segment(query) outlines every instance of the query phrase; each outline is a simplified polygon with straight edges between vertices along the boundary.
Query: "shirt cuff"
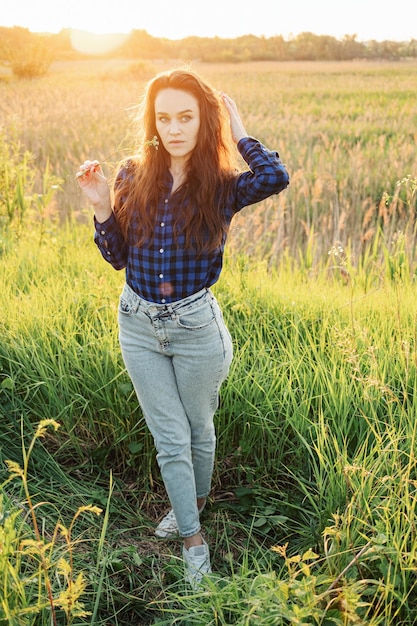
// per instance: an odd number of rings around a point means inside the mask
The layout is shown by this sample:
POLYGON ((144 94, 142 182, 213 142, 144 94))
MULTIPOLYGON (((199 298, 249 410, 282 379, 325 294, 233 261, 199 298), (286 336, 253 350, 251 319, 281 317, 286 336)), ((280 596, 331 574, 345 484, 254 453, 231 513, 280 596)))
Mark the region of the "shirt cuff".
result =
POLYGON ((258 140, 251 136, 247 136, 242 138, 241 138, 237 144, 237 147, 240 152, 245 151, 245 150, 252 142, 258 143, 258 140))
POLYGON ((101 223, 97 221, 96 217, 94 215, 94 223, 96 231, 98 234, 103 236, 109 234, 115 230, 117 223, 113 211, 111 215, 106 221, 101 223))

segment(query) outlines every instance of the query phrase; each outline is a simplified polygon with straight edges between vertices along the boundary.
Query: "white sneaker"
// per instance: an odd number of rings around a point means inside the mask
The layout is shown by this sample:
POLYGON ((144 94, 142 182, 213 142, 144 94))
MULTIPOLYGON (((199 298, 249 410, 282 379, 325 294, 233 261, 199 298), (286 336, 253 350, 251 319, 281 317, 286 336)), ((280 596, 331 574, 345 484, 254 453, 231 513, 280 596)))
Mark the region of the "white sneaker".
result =
POLYGON ((205 574, 211 573, 211 568, 209 550, 207 543, 203 540, 203 545, 191 547, 187 550, 183 545, 183 557, 185 565, 185 581, 190 584, 193 590, 198 590, 201 586, 202 579, 205 574))
POLYGON ((177 521, 173 509, 171 509, 165 517, 161 521, 157 527, 155 531, 155 536, 162 538, 174 538, 179 536, 179 531, 177 521))
MULTIPOLYGON (((155 535, 160 538, 175 538, 179 537, 179 530, 175 514, 172 508, 167 514, 161 521, 155 530, 155 535)), ((205 507, 205 502, 198 510, 200 514, 205 507)))

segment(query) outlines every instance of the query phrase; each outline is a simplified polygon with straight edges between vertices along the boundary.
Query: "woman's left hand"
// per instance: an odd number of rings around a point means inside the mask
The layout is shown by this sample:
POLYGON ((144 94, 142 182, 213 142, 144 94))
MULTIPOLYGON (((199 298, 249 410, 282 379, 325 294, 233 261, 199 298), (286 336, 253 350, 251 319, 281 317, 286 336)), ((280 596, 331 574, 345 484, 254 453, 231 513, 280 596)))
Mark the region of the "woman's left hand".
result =
POLYGON ((248 135, 244 126, 237 108, 237 106, 233 99, 223 92, 221 93, 222 100, 228 112, 230 120, 230 124, 232 136, 236 144, 244 137, 247 137, 248 135))

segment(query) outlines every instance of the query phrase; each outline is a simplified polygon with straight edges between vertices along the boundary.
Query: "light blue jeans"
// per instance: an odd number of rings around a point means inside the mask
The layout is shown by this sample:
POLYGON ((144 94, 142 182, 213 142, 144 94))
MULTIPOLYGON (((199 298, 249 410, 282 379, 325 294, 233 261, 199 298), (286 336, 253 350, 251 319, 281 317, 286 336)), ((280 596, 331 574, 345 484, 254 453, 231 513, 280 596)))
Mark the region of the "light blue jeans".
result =
POLYGON ((119 338, 124 361, 135 390, 148 427, 153 437, 157 452, 157 459, 168 496, 177 519, 180 536, 189 537, 201 531, 196 499, 209 496, 214 463, 216 440, 213 418, 218 405, 219 389, 228 373, 232 358, 232 342, 217 301, 209 289, 204 289, 182 300, 166 305, 151 303, 142 299, 126 284, 120 297, 119 308, 119 338))

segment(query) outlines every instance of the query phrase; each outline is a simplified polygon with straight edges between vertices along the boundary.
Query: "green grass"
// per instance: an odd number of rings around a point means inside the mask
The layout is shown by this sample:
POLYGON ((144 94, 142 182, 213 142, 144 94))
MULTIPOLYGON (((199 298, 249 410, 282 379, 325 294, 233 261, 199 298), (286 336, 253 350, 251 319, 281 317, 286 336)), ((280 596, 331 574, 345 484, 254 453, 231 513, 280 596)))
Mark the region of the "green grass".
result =
MULTIPOLYGON (((0 274, 2 305, 0 316, 0 449, 3 498, 0 537, 14 536, 8 559, 8 577, 1 573, 4 597, 20 610, 34 603, 34 564, 19 546, 22 536, 30 538, 33 528, 19 479, 9 480, 5 460, 22 464, 21 422, 24 448, 31 444, 40 420, 55 419, 61 426, 35 442, 27 469, 27 481, 43 541, 47 542, 51 566, 69 550, 53 530, 60 524, 67 529, 80 507, 97 506, 103 509, 101 516, 79 515, 70 541, 74 573, 84 572, 88 584, 79 598, 90 615, 67 618, 61 611, 59 623, 90 624, 263 624, 411 624, 417 619, 416 586, 416 371, 415 290, 412 272, 392 272, 397 257, 386 251, 384 265, 371 258, 366 277, 345 258, 350 278, 341 266, 310 273, 288 260, 275 270, 252 258, 227 255, 224 272, 215 290, 234 340, 235 356, 230 376, 224 385, 216 421, 218 448, 211 500, 202 521, 212 554, 214 574, 207 593, 183 593, 179 543, 157 541, 153 535, 154 522, 167 506, 151 440, 121 360, 117 339, 116 308, 124 277, 104 263, 94 245, 90 227, 74 226, 38 241, 34 230, 3 253, 0 274)), ((16 617, 13 624, 50 624, 49 608, 41 603, 31 622, 16 617)), ((54 597, 58 599, 62 586, 59 576, 51 578, 54 597)))
POLYGON ((218 446, 211 498, 202 518, 215 572, 206 592, 192 594, 183 589, 179 542, 157 542, 152 528, 168 506, 150 437, 120 355, 117 337, 117 301, 125 277, 104 263, 93 243, 91 217, 73 177, 79 162, 92 155, 102 160, 108 173, 133 139, 124 130, 147 75, 133 75, 110 61, 100 67, 65 65, 39 81, 5 82, 0 103, 1 144, 0 221, 0 583, 0 626, 50 626, 54 608, 57 625, 114 626, 155 624, 208 625, 409 625, 417 622, 416 581, 416 376, 415 249, 416 155, 414 147, 416 73, 414 64, 277 63, 204 66, 197 68, 237 100, 249 131, 280 150, 291 174, 291 187, 283 194, 242 212, 233 224, 222 279, 214 288, 234 340, 235 357, 216 418, 218 446))

